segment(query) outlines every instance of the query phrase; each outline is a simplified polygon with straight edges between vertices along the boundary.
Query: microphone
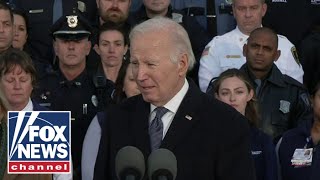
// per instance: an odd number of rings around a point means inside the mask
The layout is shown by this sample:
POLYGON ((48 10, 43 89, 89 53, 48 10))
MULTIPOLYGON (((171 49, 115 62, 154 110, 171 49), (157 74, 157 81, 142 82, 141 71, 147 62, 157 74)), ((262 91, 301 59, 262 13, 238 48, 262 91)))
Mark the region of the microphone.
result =
POLYGON ((177 161, 175 156, 170 150, 166 149, 158 149, 153 151, 150 155, 148 159, 148 175, 150 180, 174 180, 176 179, 177 171, 177 161))
POLYGON ((135 147, 131 146, 127 146, 122 148, 121 148, 118 152, 115 159, 115 169, 117 177, 120 180, 141 180, 143 177, 145 173, 145 166, 144 157, 141 151, 135 147))

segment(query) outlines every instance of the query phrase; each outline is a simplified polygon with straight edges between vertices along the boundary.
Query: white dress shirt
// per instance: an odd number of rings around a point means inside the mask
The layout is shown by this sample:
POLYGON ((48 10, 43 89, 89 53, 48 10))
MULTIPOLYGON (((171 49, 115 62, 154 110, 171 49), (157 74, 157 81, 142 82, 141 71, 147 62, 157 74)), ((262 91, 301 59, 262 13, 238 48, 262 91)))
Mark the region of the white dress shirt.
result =
MULTIPOLYGON (((183 86, 177 94, 167 103, 162 107, 164 107, 169 110, 167 113, 163 115, 161 119, 163 123, 163 138, 164 138, 168 130, 177 111, 181 103, 189 88, 189 84, 186 78, 183 86)), ((150 109, 151 111, 149 119, 150 125, 151 123, 151 121, 155 118, 156 114, 155 110, 156 106, 152 104, 150 104, 151 108, 150 109)))
MULTIPOLYGON (((249 36, 242 33, 237 26, 237 28, 221 36, 214 37, 212 41, 206 46, 205 51, 209 52, 204 53, 200 60, 199 74, 199 85, 201 90, 205 92, 211 79, 220 75, 224 71, 228 69, 235 68, 239 68, 246 62, 246 58, 243 55, 243 47, 247 40, 249 36)), ((284 36, 278 34, 278 48, 281 52, 279 59, 275 63, 281 72, 297 80, 302 83, 304 73, 302 67, 295 59, 293 53, 295 49, 294 45, 284 36)))

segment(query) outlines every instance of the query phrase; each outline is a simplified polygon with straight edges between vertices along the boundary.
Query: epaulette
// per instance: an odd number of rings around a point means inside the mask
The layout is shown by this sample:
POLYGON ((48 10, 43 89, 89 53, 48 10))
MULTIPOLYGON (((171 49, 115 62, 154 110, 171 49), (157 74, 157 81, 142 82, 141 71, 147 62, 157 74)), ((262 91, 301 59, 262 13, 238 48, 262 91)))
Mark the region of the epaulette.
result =
POLYGON ((284 77, 284 81, 289 84, 292 85, 302 88, 306 90, 305 86, 295 79, 289 76, 284 74, 283 77, 284 77))

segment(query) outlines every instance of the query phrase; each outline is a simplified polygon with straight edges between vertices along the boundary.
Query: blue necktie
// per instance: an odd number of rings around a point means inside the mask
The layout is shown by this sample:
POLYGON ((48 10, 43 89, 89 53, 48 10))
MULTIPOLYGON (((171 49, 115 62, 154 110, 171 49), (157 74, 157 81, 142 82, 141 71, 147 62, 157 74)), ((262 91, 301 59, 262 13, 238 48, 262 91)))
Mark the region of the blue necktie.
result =
POLYGON ((157 149, 160 147, 163 135, 163 124, 162 119, 161 121, 162 116, 168 112, 168 109, 167 109, 163 107, 158 107, 154 110, 156 111, 156 115, 154 119, 152 120, 150 125, 149 126, 149 132, 151 149, 152 151, 157 149))
POLYGON ((62 0, 54 0, 53 9, 53 25, 63 14, 62 0))

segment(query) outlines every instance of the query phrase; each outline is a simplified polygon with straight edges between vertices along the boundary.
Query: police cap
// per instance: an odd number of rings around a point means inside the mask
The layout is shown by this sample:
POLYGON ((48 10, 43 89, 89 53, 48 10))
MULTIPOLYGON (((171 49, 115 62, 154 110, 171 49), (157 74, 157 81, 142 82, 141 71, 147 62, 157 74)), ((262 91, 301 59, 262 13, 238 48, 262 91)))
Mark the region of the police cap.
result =
POLYGON ((80 40, 85 38, 89 38, 91 34, 91 29, 92 29, 90 25, 81 15, 73 14, 71 15, 67 15, 60 18, 52 25, 51 30, 53 38, 53 39, 57 38, 67 40, 80 40))

